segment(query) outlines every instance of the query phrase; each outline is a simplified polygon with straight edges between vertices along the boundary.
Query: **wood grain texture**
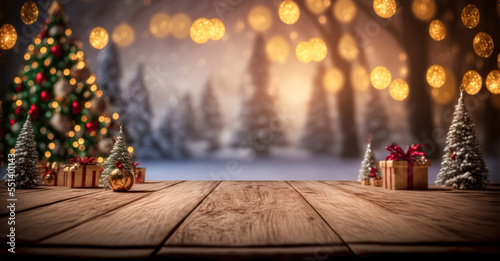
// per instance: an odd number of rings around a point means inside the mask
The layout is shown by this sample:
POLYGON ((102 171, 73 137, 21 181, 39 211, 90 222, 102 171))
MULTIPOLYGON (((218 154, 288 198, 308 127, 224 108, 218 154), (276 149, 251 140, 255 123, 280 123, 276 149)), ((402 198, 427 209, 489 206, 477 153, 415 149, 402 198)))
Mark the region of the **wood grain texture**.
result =
MULTIPOLYGON (((16 217, 16 239, 17 243, 33 243, 55 234, 93 219, 107 212, 111 211, 148 195, 153 192, 182 181, 166 181, 148 184, 135 184, 132 188, 129 193, 119 193, 102 189, 97 193, 83 196, 20 213, 16 217)), ((6 224, 8 217, 0 218, 1 224, 6 224)), ((6 227, 2 226, 0 233, 4 235, 6 227)))
MULTIPOLYGON (((72 260, 76 259, 101 260, 143 260, 148 258, 153 250, 152 248, 122 249, 91 248, 71 247, 53 247, 49 248, 43 247, 21 247, 14 257, 19 257, 19 260, 46 258, 50 258, 50 260, 72 260)), ((15 259, 7 259, 10 260, 17 260, 15 259)), ((12 254, 11 256, 8 258, 12 258, 12 254)))
POLYGON ((310 244, 315 245, 322 244, 341 243, 338 237, 297 192, 284 182, 276 181, 223 181, 207 198, 185 221, 175 232, 166 243, 167 246, 181 245, 186 246, 192 245, 199 246, 273 246, 310 244))
MULTIPOLYGON (((149 195, 124 206, 114 211, 107 213, 92 220, 48 239, 41 241, 41 245, 77 245, 107 247, 155 247, 161 244, 170 231, 191 212, 190 211, 219 183, 214 181, 186 181, 164 189, 154 192, 149 195)), ((122 197, 118 192, 116 197, 122 197)))
POLYGON ((355 252, 357 256, 361 259, 392 260, 404 260, 408 258, 412 260, 419 258, 431 257, 435 259, 441 257, 446 259, 457 258, 457 260, 463 260, 466 258, 470 258, 473 260, 498 260, 500 257, 500 245, 481 246, 479 245, 459 245, 455 246, 439 245, 391 245, 369 244, 350 244, 351 249, 355 252))
POLYGON ((471 194, 450 193, 445 190, 413 191, 392 191, 387 189, 361 186, 356 182, 326 182, 304 181, 305 182, 290 182, 320 213, 332 227, 348 244, 355 243, 411 243, 415 244, 435 242, 457 243, 464 242, 500 242, 500 197, 496 196, 495 192, 485 197, 480 194, 488 194, 487 190, 471 194))

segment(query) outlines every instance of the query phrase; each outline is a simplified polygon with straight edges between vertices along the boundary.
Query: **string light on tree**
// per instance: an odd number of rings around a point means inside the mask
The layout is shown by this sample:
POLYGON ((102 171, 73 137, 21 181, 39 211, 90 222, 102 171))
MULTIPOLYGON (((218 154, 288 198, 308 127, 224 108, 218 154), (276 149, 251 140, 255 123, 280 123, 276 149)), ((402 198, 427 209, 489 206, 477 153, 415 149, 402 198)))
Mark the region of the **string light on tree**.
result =
POLYGON ((271 24, 272 20, 272 18, 271 13, 267 7, 260 5, 258 5, 251 9, 251 10, 248 15, 248 22, 254 31, 259 32, 264 32, 268 30, 271 24))
POLYGON ((464 88, 465 92, 466 92, 471 95, 473 95, 477 94, 480 90, 482 86, 482 79, 480 75, 477 71, 472 70, 468 70, 464 75, 462 80, 462 84, 464 88))
POLYGON ((370 79, 371 83, 374 87, 375 88, 381 90, 387 88, 391 82, 391 74, 389 70, 386 67, 382 66, 376 66, 372 71, 370 75, 370 79))
POLYGON ((104 28, 100 27, 95 27, 90 33, 89 37, 89 41, 92 47, 96 49, 100 49, 104 48, 107 44, 109 39, 107 31, 104 28))
POLYGON ((373 6, 375 13, 379 16, 383 18, 389 18, 393 16, 395 14, 397 7, 395 0, 374 0, 373 2, 373 6))
POLYGON ((273 37, 269 39, 266 45, 266 53, 268 58, 273 62, 279 63, 283 64, 287 60, 290 50, 290 46, 288 42, 284 37, 280 36, 273 36, 273 37))
POLYGON ((430 86, 435 88, 439 88, 443 86, 446 80, 446 75, 445 71, 442 66, 438 65, 433 65, 428 68, 426 76, 427 81, 430 86))
POLYGON ((149 29, 153 36, 154 36, 161 39, 166 37, 170 34, 171 30, 172 32, 173 24, 169 15, 163 12, 159 12, 152 17, 150 21, 149 28, 149 29))
POLYGON ((360 91, 365 91, 369 88, 370 82, 370 77, 366 69, 362 66, 358 65, 351 73, 351 82, 354 87, 355 88, 360 91))
POLYGON ((293 24, 297 22, 300 16, 300 10, 297 4, 293 1, 289 0, 286 0, 281 3, 278 11, 281 21, 286 24, 293 24))
POLYGON ((433 18, 436 12, 436 4, 434 0, 413 0, 412 5, 412 11, 415 17, 423 21, 428 21, 433 18))
POLYGON ((356 14, 357 10, 356 5, 350 0, 338 0, 334 3, 333 10, 333 14, 334 16, 339 22, 344 23, 348 23, 352 21, 356 14))
POLYGON ((306 6, 312 13, 317 14, 321 14, 330 6, 331 2, 330 0, 306 0, 306 6))
POLYGON ((338 48, 339 53, 341 57, 348 61, 352 61, 353 60, 358 56, 359 50, 355 41, 353 37, 349 34, 344 34, 340 39, 339 41, 338 48))
POLYGON ((474 28, 478 25, 480 18, 480 14, 478 9, 475 5, 471 4, 469 4, 462 10, 461 17, 462 22, 466 27, 470 29, 474 28))
POLYGON ((335 68, 332 68, 325 72, 323 76, 323 87, 329 92, 333 94, 337 93, 343 86, 344 84, 344 78, 342 73, 339 69, 335 68))
POLYGON ((494 44, 493 40, 489 34, 484 32, 480 32, 474 37, 473 42, 473 46, 475 53, 481 57, 485 58, 489 57, 492 53, 494 49, 494 44))
POLYGON ((133 28, 129 25, 125 23, 118 25, 113 31, 112 35, 112 39, 115 44, 122 47, 126 47, 131 45, 134 42, 135 38, 135 34, 133 28))
POLYGON ((171 34, 177 39, 184 39, 190 35, 190 29, 191 23, 192 25, 191 19, 187 14, 183 13, 176 13, 172 18, 172 22, 173 26, 171 34))
POLYGON ((8 50, 12 48, 15 44, 17 40, 17 33, 14 27, 10 24, 4 24, 0 29, 0 49, 4 50, 8 50))
POLYGON ((431 22, 429 28, 429 33, 432 39, 437 40, 435 41, 440 41, 444 39, 446 35, 446 28, 444 24, 439 20, 436 19, 431 22))
POLYGON ((21 9, 21 18, 24 23, 28 25, 32 24, 37 20, 39 12, 37 5, 33 2, 32 1, 28 1, 24 3, 21 9))
POLYGON ((405 99, 408 95, 409 93, 409 89, 408 85, 404 80, 400 79, 395 79, 391 84, 389 88, 389 92, 391 97, 395 100, 397 101, 401 101, 405 99))
POLYGON ((500 70, 492 70, 487 76, 485 82, 487 88, 491 93, 496 94, 500 94, 500 70))

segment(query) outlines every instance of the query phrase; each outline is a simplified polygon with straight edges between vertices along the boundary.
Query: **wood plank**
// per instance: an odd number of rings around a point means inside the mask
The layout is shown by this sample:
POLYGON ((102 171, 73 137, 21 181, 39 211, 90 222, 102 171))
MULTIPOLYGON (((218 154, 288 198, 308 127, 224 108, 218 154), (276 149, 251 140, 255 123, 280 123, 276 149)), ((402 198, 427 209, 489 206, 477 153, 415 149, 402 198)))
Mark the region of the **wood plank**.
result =
POLYGON ((341 244, 340 240, 328 226, 296 191, 284 182, 276 181, 224 181, 206 199, 182 224, 166 242, 166 246, 267 246, 296 245, 341 244))
MULTIPOLYGON (((21 260, 25 260, 28 258, 38 259, 39 258, 47 257, 53 260, 63 260, 86 259, 102 260, 106 259, 121 260, 146 260, 154 249, 150 248, 120 249, 93 248, 71 247, 22 247, 17 250, 15 256, 21 260)), ((12 254, 11 256, 8 258, 12 258, 12 254)))
MULTIPOLYGON (((444 191, 392 191, 381 188, 361 186, 354 182, 334 182, 294 181, 289 183, 294 187, 312 204, 331 226, 349 245, 353 243, 415 243, 450 242, 454 243, 465 242, 500 242, 500 222, 498 218, 500 211, 500 199, 494 196, 484 197, 478 196, 482 201, 477 202, 473 194, 467 193, 463 195, 455 193, 448 193, 444 191)), ((477 192, 481 194, 485 192, 477 192)))
MULTIPOLYGON (((40 245, 74 245, 108 247, 156 247, 163 243, 166 237, 206 196, 220 182, 212 181, 186 181, 170 187, 154 192, 147 196, 114 211, 105 214, 90 221, 48 239, 41 241, 40 245)), ((120 200, 121 194, 117 194, 117 200, 120 200)))
POLYGON ((348 244, 360 259, 389 260, 399 260, 408 258, 411 260, 424 257, 434 257, 432 258, 442 257, 448 260, 454 258, 458 260, 470 259, 475 260, 497 260, 500 256, 500 245, 483 246, 473 245, 459 245, 455 246, 439 245, 392 245, 370 244, 348 244))
MULTIPOLYGON (((100 190, 100 192, 72 199, 27 211, 16 215, 16 242, 19 244, 33 243, 61 232, 85 222, 89 221, 103 214, 116 209, 148 195, 153 192, 180 182, 182 181, 164 181, 164 182, 137 184, 133 186, 129 193, 118 193, 108 190, 100 190)), ((7 234, 7 226, 2 226, 0 233, 3 235, 7 234)), ((6 224, 8 217, 0 219, 0 224, 6 224)))

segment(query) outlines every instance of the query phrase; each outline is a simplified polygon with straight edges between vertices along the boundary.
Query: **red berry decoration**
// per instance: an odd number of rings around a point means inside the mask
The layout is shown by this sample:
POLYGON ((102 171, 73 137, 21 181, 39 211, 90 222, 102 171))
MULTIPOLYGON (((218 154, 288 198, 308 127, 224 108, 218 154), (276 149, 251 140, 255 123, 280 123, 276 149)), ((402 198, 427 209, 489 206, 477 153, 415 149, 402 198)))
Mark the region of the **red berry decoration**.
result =
POLYGON ((51 52, 54 57, 58 58, 63 54, 63 50, 61 45, 59 44, 57 45, 55 45, 51 47, 51 52))
POLYGON ((18 93, 22 91, 22 86, 23 88, 22 84, 19 84, 16 88, 16 92, 18 93))
POLYGON ((81 106, 77 101, 73 101, 71 108, 71 112, 74 114, 79 114, 81 111, 81 106))
POLYGON ((19 115, 21 111, 21 107, 16 107, 15 112, 16 115, 19 115))
POLYGON ((46 78, 45 74, 44 74, 40 72, 36 75, 35 79, 36 83, 40 84, 44 84, 42 83, 45 82, 47 78, 46 78))
POLYGON ((30 114, 32 119, 35 120, 39 119, 41 114, 40 108, 37 106, 33 104, 29 110, 29 114, 30 114))
POLYGON ((10 119, 9 123, 11 124, 9 125, 14 125, 15 124, 15 120, 14 119, 10 119))
POLYGON ((98 124, 100 124, 96 121, 91 121, 93 122, 88 122, 86 123, 86 127, 88 131, 93 131, 97 129, 98 128, 98 124))
POLYGON ((51 97, 49 92, 45 90, 41 92, 40 96, 42 101, 47 102, 49 101, 51 97))

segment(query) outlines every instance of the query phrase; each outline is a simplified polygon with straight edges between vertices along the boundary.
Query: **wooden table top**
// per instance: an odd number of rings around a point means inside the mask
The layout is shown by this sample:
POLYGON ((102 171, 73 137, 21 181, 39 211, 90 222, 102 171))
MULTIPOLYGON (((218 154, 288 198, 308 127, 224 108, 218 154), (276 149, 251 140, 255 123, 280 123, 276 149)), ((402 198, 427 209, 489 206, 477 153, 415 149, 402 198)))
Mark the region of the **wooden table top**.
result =
POLYGON ((173 259, 204 259, 227 260, 238 259, 317 260, 344 258, 380 258, 435 254, 446 256, 500 256, 500 186, 491 186, 485 191, 462 191, 433 187, 426 191, 392 191, 377 187, 361 186, 358 182, 344 181, 150 181, 143 184, 135 184, 131 191, 122 193, 96 188, 41 187, 36 189, 16 191, 16 207, 15 224, 16 254, 9 253, 5 244, 8 227, 7 190, 0 187, 1 257, 46 256, 68 258, 173 259))

